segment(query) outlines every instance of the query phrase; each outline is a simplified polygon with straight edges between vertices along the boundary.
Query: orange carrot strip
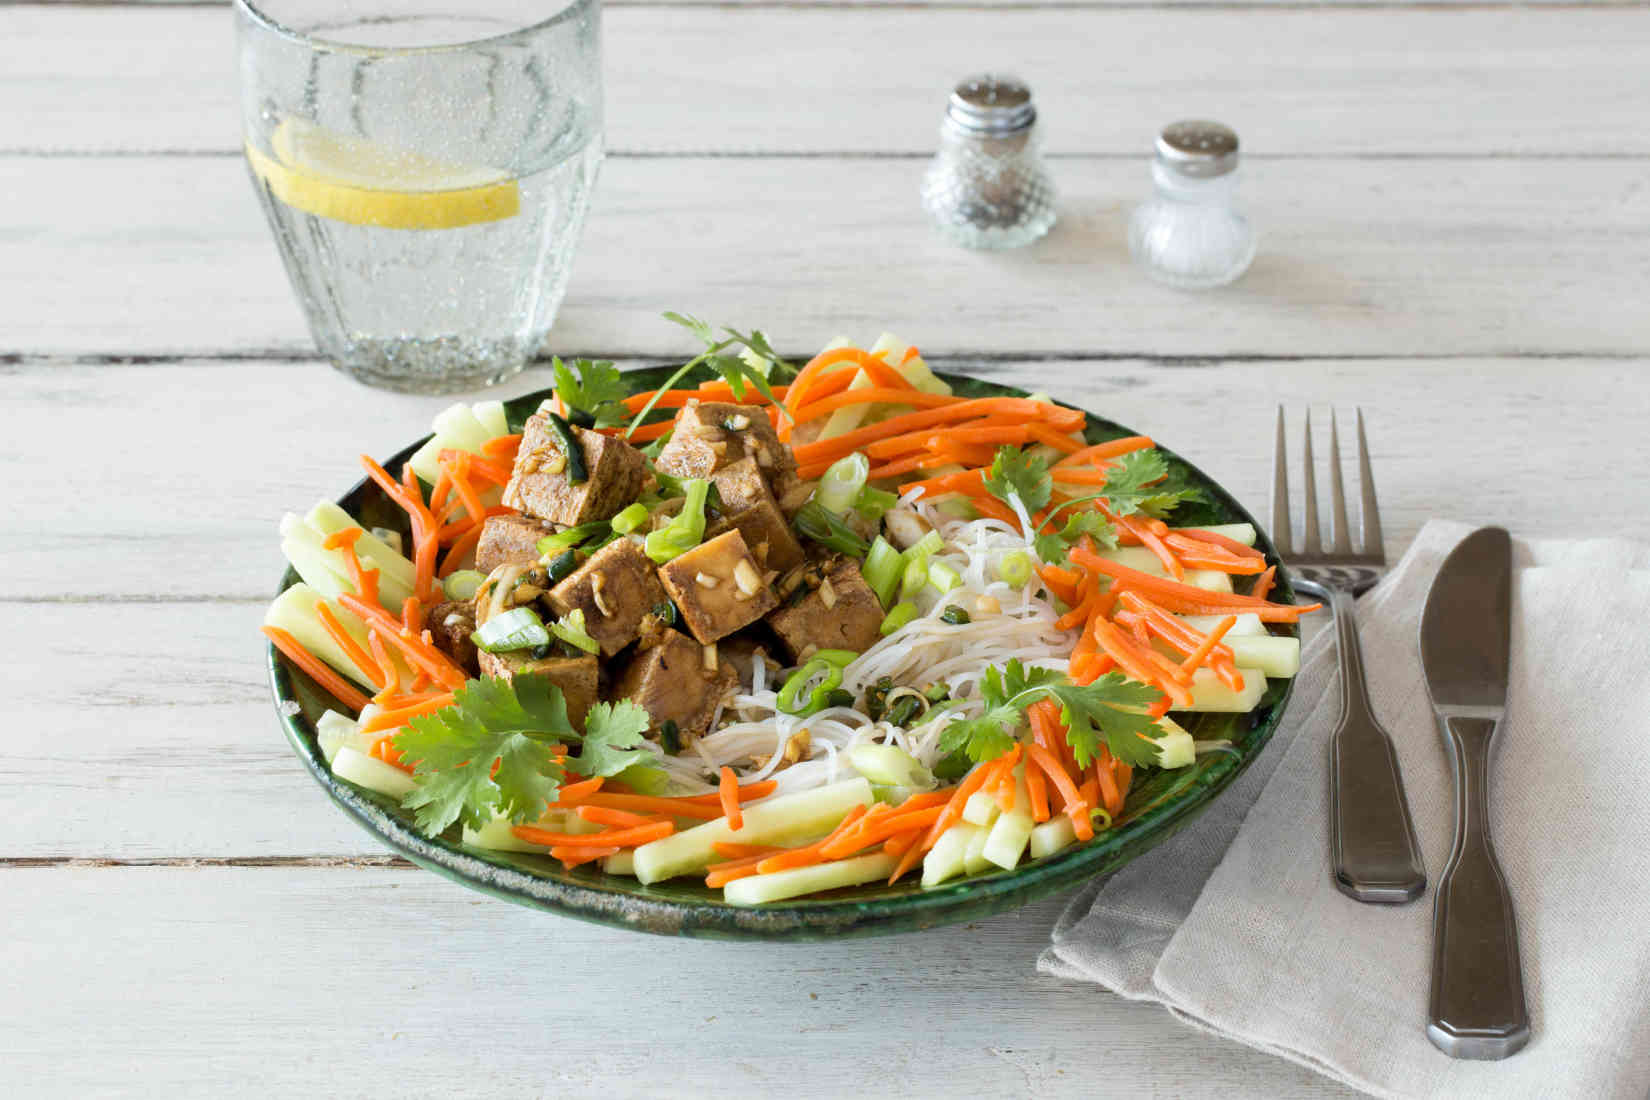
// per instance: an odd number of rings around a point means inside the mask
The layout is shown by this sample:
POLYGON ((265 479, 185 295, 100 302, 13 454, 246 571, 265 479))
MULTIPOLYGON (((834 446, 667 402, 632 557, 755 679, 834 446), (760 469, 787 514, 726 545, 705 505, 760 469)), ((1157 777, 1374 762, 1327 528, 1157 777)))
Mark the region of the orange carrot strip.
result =
POLYGON ((580 818, 597 824, 621 827, 631 827, 655 823, 662 819, 656 815, 645 815, 617 809, 586 804, 577 806, 574 811, 580 818))
POLYGON ((731 830, 737 831, 743 828, 743 821, 738 794, 738 778, 731 768, 725 765, 720 768, 720 778, 719 791, 721 808, 731 830))
MULTIPOLYGON (((939 464, 932 456, 926 453, 918 453, 872 467, 866 478, 871 481, 878 481, 939 464)), ((824 468, 799 467, 798 476, 806 480, 819 477, 830 467, 828 463, 824 468)))
POLYGON ((1320 608, 1322 604, 1304 605, 1281 605, 1242 595, 1212 592, 1142 572, 1101 557, 1081 544, 1071 549, 1070 556, 1074 563, 1126 583, 1128 588, 1148 594, 1166 609, 1184 614, 1224 614, 1235 609, 1257 613, 1264 621, 1295 621, 1303 614, 1320 608), (1198 610, 1182 610, 1194 607, 1198 610))
POLYGON ((1269 595, 1275 579, 1276 566, 1269 566, 1260 576, 1254 584, 1250 593, 1251 597, 1265 600, 1269 595))
POLYGON ((840 859, 901 833, 928 827, 944 812, 944 806, 936 805, 904 813, 889 813, 874 823, 864 822, 863 826, 837 838, 820 849, 820 854, 827 860, 840 859))
POLYGON ((371 683, 380 688, 387 686, 389 674, 365 651, 343 627, 328 606, 325 600, 316 600, 313 611, 328 634, 371 683))
POLYGON ((1264 554, 1260 551, 1227 536, 1201 528, 1195 529, 1182 529, 1176 532, 1178 536, 1190 538, 1218 546, 1239 557, 1254 557, 1264 560, 1264 554))
POLYGON ((547 854, 561 861, 564 869, 570 870, 580 865, 615 854, 621 849, 614 847, 590 847, 552 846, 547 854))
POLYGON ((795 423, 799 424, 823 417, 840 409, 857 405, 882 403, 910 405, 920 408, 933 408, 957 404, 965 399, 947 395, 933 394, 915 390, 901 390, 878 386, 870 386, 856 389, 850 388, 834 395, 810 402, 793 412, 795 423))
MULTIPOLYGON (((778 785, 776 780, 769 780, 742 785, 738 788, 739 798, 742 803, 764 797, 776 790, 778 785)), ((672 798, 668 801, 691 804, 719 806, 721 799, 720 792, 710 794, 672 798)))
POLYGON ((1040 767, 1028 767, 1025 774, 1031 813, 1034 821, 1040 823, 1049 821, 1050 811, 1047 786, 1047 778, 1040 767))
POLYGON ((446 577, 454 572, 467 554, 474 549, 483 533, 483 524, 474 524, 469 530, 454 541, 443 558, 437 570, 437 576, 446 577))
POLYGON ((1116 522, 1131 533, 1157 557, 1171 577, 1178 581, 1184 581, 1184 566, 1163 541, 1145 525, 1137 521, 1132 517, 1119 517, 1116 522))
POLYGON ((712 845, 715 852, 726 859, 735 861, 752 858, 759 859, 764 856, 783 850, 778 846, 745 844, 729 842, 717 842, 712 845))
POLYGON ((1068 455, 1054 464, 1056 468, 1085 465, 1118 457, 1123 454, 1156 446, 1154 442, 1147 436, 1131 436, 1085 447, 1068 455))
POLYGON ((594 834, 570 834, 554 832, 527 825, 512 825, 512 831, 518 838, 531 843, 548 846, 589 847, 625 847, 638 846, 670 835, 676 830, 672 821, 660 821, 641 826, 608 830, 594 834))
POLYGON ((703 820, 714 820, 724 815, 718 807, 698 805, 681 800, 640 795, 609 793, 604 791, 582 797, 575 804, 559 801, 551 805, 558 808, 566 808, 580 804, 589 804, 652 814, 658 814, 703 820))
POLYGON ((411 718, 438 710, 451 704, 453 700, 452 693, 443 693, 418 703, 394 710, 382 710, 361 726, 361 732, 372 732, 404 726, 411 718))
POLYGON ((969 797, 984 786, 987 779, 992 778, 996 770, 994 762, 974 767, 954 790, 950 799, 943 808, 942 813, 920 840, 906 849, 888 882, 892 884, 910 870, 922 856, 950 826, 960 820, 963 809, 969 797))
POLYGON ((369 749, 368 755, 380 760, 410 774, 414 770, 402 762, 401 753, 394 747, 393 740, 395 734, 391 733, 378 738, 369 749))
POLYGON ((1026 429, 1032 440, 1051 447, 1068 455, 1077 453, 1082 449, 1082 445, 1073 440, 1069 434, 1063 433, 1042 423, 1033 422, 1026 425, 1026 429))
MULTIPOLYGON (((826 861, 823 853, 827 847, 846 833, 859 821, 870 816, 864 806, 855 806, 849 810, 841 823, 825 838, 815 843, 798 848, 786 850, 766 857, 757 864, 758 873, 767 874, 783 870, 813 865, 826 861)), ((878 803, 878 809, 887 805, 878 803)))
POLYGON ((1204 640, 1181 664, 1182 670, 1189 673, 1204 664, 1225 635, 1237 622, 1236 615, 1229 615, 1224 618, 1205 636, 1204 640))
MULTIPOLYGON (((664 420, 653 423, 641 425, 624 437, 632 444, 643 444, 657 440, 674 429, 675 425, 675 420, 664 420)), ((624 429, 621 427, 609 430, 609 434, 623 434, 624 429)))
POLYGON ((1094 761, 1093 774, 1097 783, 1102 803, 1107 812, 1114 818, 1121 812, 1123 800, 1111 767, 1112 758, 1108 749, 1102 745, 1101 752, 1094 761))
POLYGON ((599 776, 572 783, 562 785, 558 791, 558 804, 564 806, 575 805, 601 789, 604 783, 604 778, 599 776))
POLYGON ((922 829, 914 829, 890 837, 884 842, 882 850, 886 853, 892 855, 902 855, 922 837, 922 829))
POLYGON ((920 481, 910 482, 900 485, 899 490, 902 495, 920 487, 926 496, 936 496, 943 493, 952 492, 977 493, 983 491, 983 481, 986 470, 969 470, 959 473, 951 474, 920 481))
POLYGON ((493 438, 482 444, 482 454, 487 457, 492 458, 512 459, 523 437, 519 432, 493 438))
POLYGON ((265 625, 261 629, 278 650, 342 703, 359 713, 369 702, 367 697, 303 647, 291 634, 279 628, 265 625))
POLYGON ((978 398, 897 415, 880 422, 829 439, 801 445, 794 449, 794 455, 799 466, 832 461, 874 442, 958 421, 999 414, 1016 416, 1025 420, 1041 420, 1063 430, 1077 430, 1085 421, 1082 413, 1019 398, 978 398))
POLYGON ((1028 758, 1036 767, 1052 783, 1065 802, 1067 813, 1073 813, 1090 808, 1083 801, 1077 785, 1055 754, 1042 744, 1033 744, 1026 749, 1028 758))
POLYGON ((338 601, 370 624, 377 624, 386 642, 393 644, 408 657, 409 662, 426 671, 438 682, 452 690, 464 685, 467 677, 445 654, 431 644, 405 630, 402 623, 381 607, 368 604, 350 593, 341 593, 338 601))

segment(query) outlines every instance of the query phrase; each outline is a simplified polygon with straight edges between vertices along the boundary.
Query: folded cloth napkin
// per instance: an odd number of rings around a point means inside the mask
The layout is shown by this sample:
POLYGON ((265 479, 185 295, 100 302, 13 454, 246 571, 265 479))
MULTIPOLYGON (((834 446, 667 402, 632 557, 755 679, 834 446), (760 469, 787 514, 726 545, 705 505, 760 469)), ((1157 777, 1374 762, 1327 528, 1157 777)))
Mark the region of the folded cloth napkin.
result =
POLYGON ((1306 651, 1289 712, 1272 745, 1193 825, 1154 851, 1079 894, 1059 921, 1039 969, 1066 978, 1095 982, 1127 998, 1154 1001, 1196 1026, 1287 1058, 1380 1096, 1644 1097, 1650 1089, 1650 705, 1650 548, 1619 541, 1516 541, 1509 713, 1498 736, 1491 783, 1493 829, 1516 911, 1533 1038, 1523 1051, 1505 1062, 1456 1062, 1435 1049, 1424 1036, 1431 948, 1432 890, 1451 849, 1453 798, 1448 759, 1432 716, 1419 664, 1418 626, 1428 589, 1446 554, 1471 528, 1436 521, 1427 526, 1394 571, 1358 603, 1361 635, 1373 707, 1395 741, 1430 881, 1424 899, 1402 906, 1362 905, 1340 894, 1329 880, 1327 830, 1327 754, 1341 705, 1332 631, 1321 631, 1306 651))

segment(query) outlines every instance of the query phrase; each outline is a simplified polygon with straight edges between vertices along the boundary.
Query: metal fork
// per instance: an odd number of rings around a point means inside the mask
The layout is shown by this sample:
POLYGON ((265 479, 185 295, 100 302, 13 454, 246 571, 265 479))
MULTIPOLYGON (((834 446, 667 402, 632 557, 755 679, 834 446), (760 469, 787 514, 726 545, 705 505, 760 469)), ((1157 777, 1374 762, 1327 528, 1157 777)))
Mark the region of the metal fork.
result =
POLYGON ((1284 411, 1279 405, 1274 456, 1274 488, 1271 519, 1274 544, 1293 575, 1295 587, 1328 602, 1336 628, 1342 690, 1342 715, 1331 741, 1330 772, 1331 853, 1333 878, 1340 891, 1362 902, 1395 904, 1413 900, 1425 890, 1426 878, 1393 744, 1374 714, 1369 700, 1355 618, 1355 597, 1372 587, 1385 571, 1385 554, 1361 410, 1356 413, 1363 549, 1353 550, 1341 472, 1338 435, 1332 410, 1330 440, 1331 546, 1323 548, 1319 526, 1310 416, 1307 412, 1304 439, 1304 528, 1299 553, 1292 550, 1284 411))

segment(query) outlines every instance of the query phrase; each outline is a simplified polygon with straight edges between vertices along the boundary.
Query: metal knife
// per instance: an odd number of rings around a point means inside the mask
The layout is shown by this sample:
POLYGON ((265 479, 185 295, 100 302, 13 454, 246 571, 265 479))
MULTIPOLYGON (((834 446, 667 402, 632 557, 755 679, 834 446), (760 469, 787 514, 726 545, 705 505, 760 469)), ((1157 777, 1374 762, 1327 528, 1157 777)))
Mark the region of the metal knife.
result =
POLYGON ((1493 849, 1488 810, 1491 745, 1506 709, 1512 590, 1511 541, 1502 528, 1482 528, 1469 536, 1449 554, 1430 589, 1421 624, 1420 652, 1428 690, 1451 759, 1455 799, 1455 830, 1452 852, 1435 894, 1434 943, 1427 1034, 1434 1045, 1454 1059, 1499 1060, 1522 1050, 1530 1035, 1513 907, 1508 888, 1493 849))

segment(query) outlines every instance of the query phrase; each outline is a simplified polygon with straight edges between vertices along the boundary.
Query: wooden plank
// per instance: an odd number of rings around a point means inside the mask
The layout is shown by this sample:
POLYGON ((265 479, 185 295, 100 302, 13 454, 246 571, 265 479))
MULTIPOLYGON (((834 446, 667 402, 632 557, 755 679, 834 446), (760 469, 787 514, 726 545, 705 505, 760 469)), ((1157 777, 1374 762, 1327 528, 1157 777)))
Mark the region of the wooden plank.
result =
MULTIPOLYGON (((138 368, 44 365, 12 368, 4 380, 13 416, 29 430, 0 440, 0 458, 11 473, 12 519, 0 529, 0 600, 262 598, 270 594, 282 568, 275 527, 281 513, 340 493, 359 476, 356 454, 386 455, 421 433, 446 399, 399 397, 366 390, 315 363, 240 362, 154 365, 138 368)), ((1596 527, 1598 500, 1613 500, 1612 531, 1650 539, 1650 491, 1631 462, 1603 461, 1586 476, 1597 492, 1577 493, 1568 488, 1573 473, 1536 442, 1585 423, 1589 455, 1632 455, 1639 449, 1650 380, 1641 361, 1519 360, 1232 362, 1195 368, 1130 361, 1027 360, 939 363, 1015 384, 1033 386, 1147 432, 1186 455, 1263 514, 1268 497, 1273 404, 1315 408, 1363 406, 1369 421, 1391 552, 1397 553, 1429 517, 1446 514, 1478 522, 1511 521, 1527 534, 1555 534, 1596 527)), ((538 370, 504 388, 507 395, 547 384, 538 370)))
MULTIPOLYGON (((1246 187, 1262 236, 1259 258, 1241 283, 1217 293, 1187 294, 1150 283, 1129 261, 1124 244, 1129 207, 1149 186, 1142 164, 1102 160, 1057 161, 1063 219, 1046 241, 1012 253, 979 253, 951 246, 932 233, 917 202, 918 164, 903 160, 615 159, 606 166, 551 350, 675 356, 685 348, 681 332, 657 318, 668 308, 770 329, 801 349, 838 333, 907 332, 931 353, 1217 356, 1639 354, 1650 350, 1650 318, 1619 303, 1650 299, 1650 196, 1639 162, 1305 161, 1257 165, 1246 187)), ((0 238, 9 241, 7 264, 0 266, 0 354, 308 355, 311 344, 241 164, 236 158, 0 158, 0 238)))
POLYGON ((973 1097, 1093 1095, 1096 1075, 1142 1084, 1171 1075, 1173 1096, 1297 1099, 1354 1095, 1303 1069, 1187 1029, 1158 1009, 1036 975, 1033 964, 1061 903, 1055 899, 991 920, 913 935, 792 947, 662 940, 551 917, 469 893, 427 874, 406 869, 0 869, 0 1023, 5 1053, 0 1078, 23 1096, 79 1096, 129 1090, 199 1095, 245 1090, 301 1096, 355 1092, 423 1096, 552 1092, 570 1096, 679 1097, 713 1088, 724 1095, 973 1097), (87 1027, 96 1029, 96 1057, 86 1057, 87 1027))
MULTIPOLYGON (((1235 125, 1253 152, 1307 157, 1337 154, 1648 154, 1650 143, 1637 110, 1650 43, 1650 12, 1642 8, 1261 7, 1255 10, 1079 7, 933 10, 904 4, 884 7, 648 6, 610 8, 604 15, 609 147, 622 153, 928 152, 948 88, 970 69, 1023 72, 1035 85, 1051 151, 1134 156, 1147 150, 1155 127, 1176 117, 1212 115, 1235 125)), ((10 6, 0 49, 0 90, 11 108, 0 119, 0 150, 69 152, 232 151, 240 147, 231 18, 219 6, 86 8, 10 6)))

